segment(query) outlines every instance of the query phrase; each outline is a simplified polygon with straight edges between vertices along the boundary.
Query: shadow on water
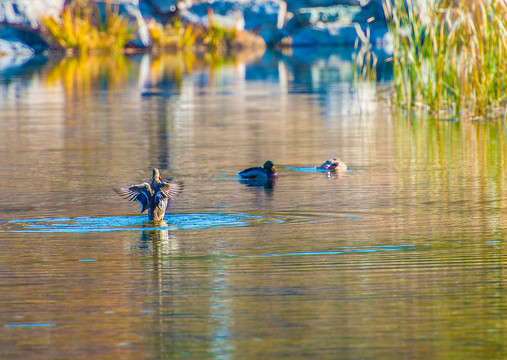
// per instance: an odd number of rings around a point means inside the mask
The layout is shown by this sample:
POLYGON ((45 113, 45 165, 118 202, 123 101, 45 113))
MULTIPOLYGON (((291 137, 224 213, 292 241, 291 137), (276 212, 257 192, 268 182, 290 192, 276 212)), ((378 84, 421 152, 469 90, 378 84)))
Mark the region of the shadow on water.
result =
POLYGON ((264 180, 260 179, 238 179, 238 181, 242 184, 246 185, 247 187, 260 188, 264 188, 266 194, 272 194, 274 190, 276 185, 277 179, 268 179, 264 180))

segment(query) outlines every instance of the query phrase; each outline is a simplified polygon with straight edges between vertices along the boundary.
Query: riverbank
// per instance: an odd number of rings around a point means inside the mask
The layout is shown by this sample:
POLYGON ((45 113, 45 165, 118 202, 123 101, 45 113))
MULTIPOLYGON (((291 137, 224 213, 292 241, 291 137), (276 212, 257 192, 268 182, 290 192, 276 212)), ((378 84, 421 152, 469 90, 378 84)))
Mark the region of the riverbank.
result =
MULTIPOLYGON (((143 51, 161 47, 154 35, 154 29, 170 26, 176 21, 194 29, 209 29, 211 24, 225 30, 248 34, 248 41, 242 43, 238 40, 230 47, 234 47, 319 46, 353 45, 363 34, 369 34, 371 42, 382 48, 388 44, 387 26, 381 0, 367 2, 351 1, 329 1, 321 0, 292 2, 288 3, 278 0, 248 1, 189 1, 181 2, 146 0, 114 1, 72 0, 67 3, 72 7, 81 6, 87 9, 96 7, 100 13, 100 17, 104 20, 110 7, 125 21, 132 34, 124 46, 131 51, 143 51)), ((0 47, 0 53, 39 53, 56 49, 55 43, 45 31, 44 19, 53 18, 56 24, 62 24, 66 8, 64 0, 40 0, 35 7, 31 1, 23 0, 9 0, 0 2, 0 47)))

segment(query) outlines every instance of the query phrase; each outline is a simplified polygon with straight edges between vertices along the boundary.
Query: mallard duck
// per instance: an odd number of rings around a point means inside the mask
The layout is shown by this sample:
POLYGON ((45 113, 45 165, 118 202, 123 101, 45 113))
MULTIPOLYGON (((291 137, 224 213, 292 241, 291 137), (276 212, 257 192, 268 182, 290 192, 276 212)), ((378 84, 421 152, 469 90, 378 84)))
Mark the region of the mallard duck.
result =
POLYGON ((273 163, 274 162, 267 160, 262 167, 258 166, 259 167, 254 167, 248 168, 242 171, 238 172, 238 174, 242 179, 257 180, 265 180, 277 178, 277 173, 273 163))
POLYGON ((130 201, 138 201, 142 204, 141 214, 148 209, 148 214, 149 220, 163 220, 170 200, 172 200, 182 192, 183 188, 183 182, 166 182, 162 180, 159 169, 155 168, 153 170, 153 176, 151 184, 145 182, 141 184, 133 185, 128 188, 114 188, 115 192, 122 197, 130 201))
POLYGON ((317 169, 321 169, 329 171, 340 170, 347 170, 347 165, 342 161, 338 158, 334 158, 328 160, 324 163, 321 165, 316 167, 317 169))

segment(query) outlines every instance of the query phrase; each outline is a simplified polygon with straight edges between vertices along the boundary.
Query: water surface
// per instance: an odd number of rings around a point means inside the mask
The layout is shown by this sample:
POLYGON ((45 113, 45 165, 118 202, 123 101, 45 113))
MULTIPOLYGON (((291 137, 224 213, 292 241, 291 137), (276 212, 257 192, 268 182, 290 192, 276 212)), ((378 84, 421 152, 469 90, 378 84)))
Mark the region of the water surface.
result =
POLYGON ((376 84, 353 84, 349 52, 320 53, 309 59, 298 55, 267 53, 261 57, 212 66, 184 56, 89 58, 43 61, 0 73, 0 342, 0 358, 145 359, 215 358, 220 359, 298 358, 341 359, 505 359, 507 295, 505 289, 506 249, 505 225, 506 129, 503 123, 438 122, 423 116, 392 112, 376 84), (148 180, 153 167, 185 183, 184 193, 173 202, 164 223, 154 224, 138 213, 141 205, 120 199, 111 188, 148 180), (235 174, 244 168, 260 165, 270 158, 279 170, 279 179, 272 185, 241 183, 235 174), (336 173, 316 171, 314 167, 335 156, 349 164, 349 170, 336 173))

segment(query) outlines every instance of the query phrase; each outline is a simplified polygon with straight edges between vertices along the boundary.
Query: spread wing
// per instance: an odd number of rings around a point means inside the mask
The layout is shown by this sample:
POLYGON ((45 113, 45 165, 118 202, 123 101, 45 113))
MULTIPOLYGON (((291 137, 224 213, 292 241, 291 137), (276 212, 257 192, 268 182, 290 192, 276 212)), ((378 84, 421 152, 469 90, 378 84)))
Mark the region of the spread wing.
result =
POLYGON ((172 200, 181 193, 185 185, 181 182, 173 182, 171 183, 165 183, 160 189, 164 194, 166 196, 170 199, 172 200))
POLYGON ((172 200, 181 193, 184 187, 183 183, 181 182, 173 182, 171 183, 163 183, 158 189, 158 190, 155 195, 156 199, 156 203, 158 207, 159 205, 160 204, 165 203, 168 199, 172 200))
POLYGON ((151 193, 151 188, 150 184, 146 182, 138 185, 133 185, 128 188, 114 188, 113 190, 120 196, 130 201, 138 201, 141 203, 142 207, 141 213, 145 211, 148 207, 151 193))
POLYGON ((170 183, 164 183, 159 187, 157 192, 155 196, 157 197, 157 200, 169 199, 172 200, 182 192, 184 186, 182 182, 174 182, 170 183))

